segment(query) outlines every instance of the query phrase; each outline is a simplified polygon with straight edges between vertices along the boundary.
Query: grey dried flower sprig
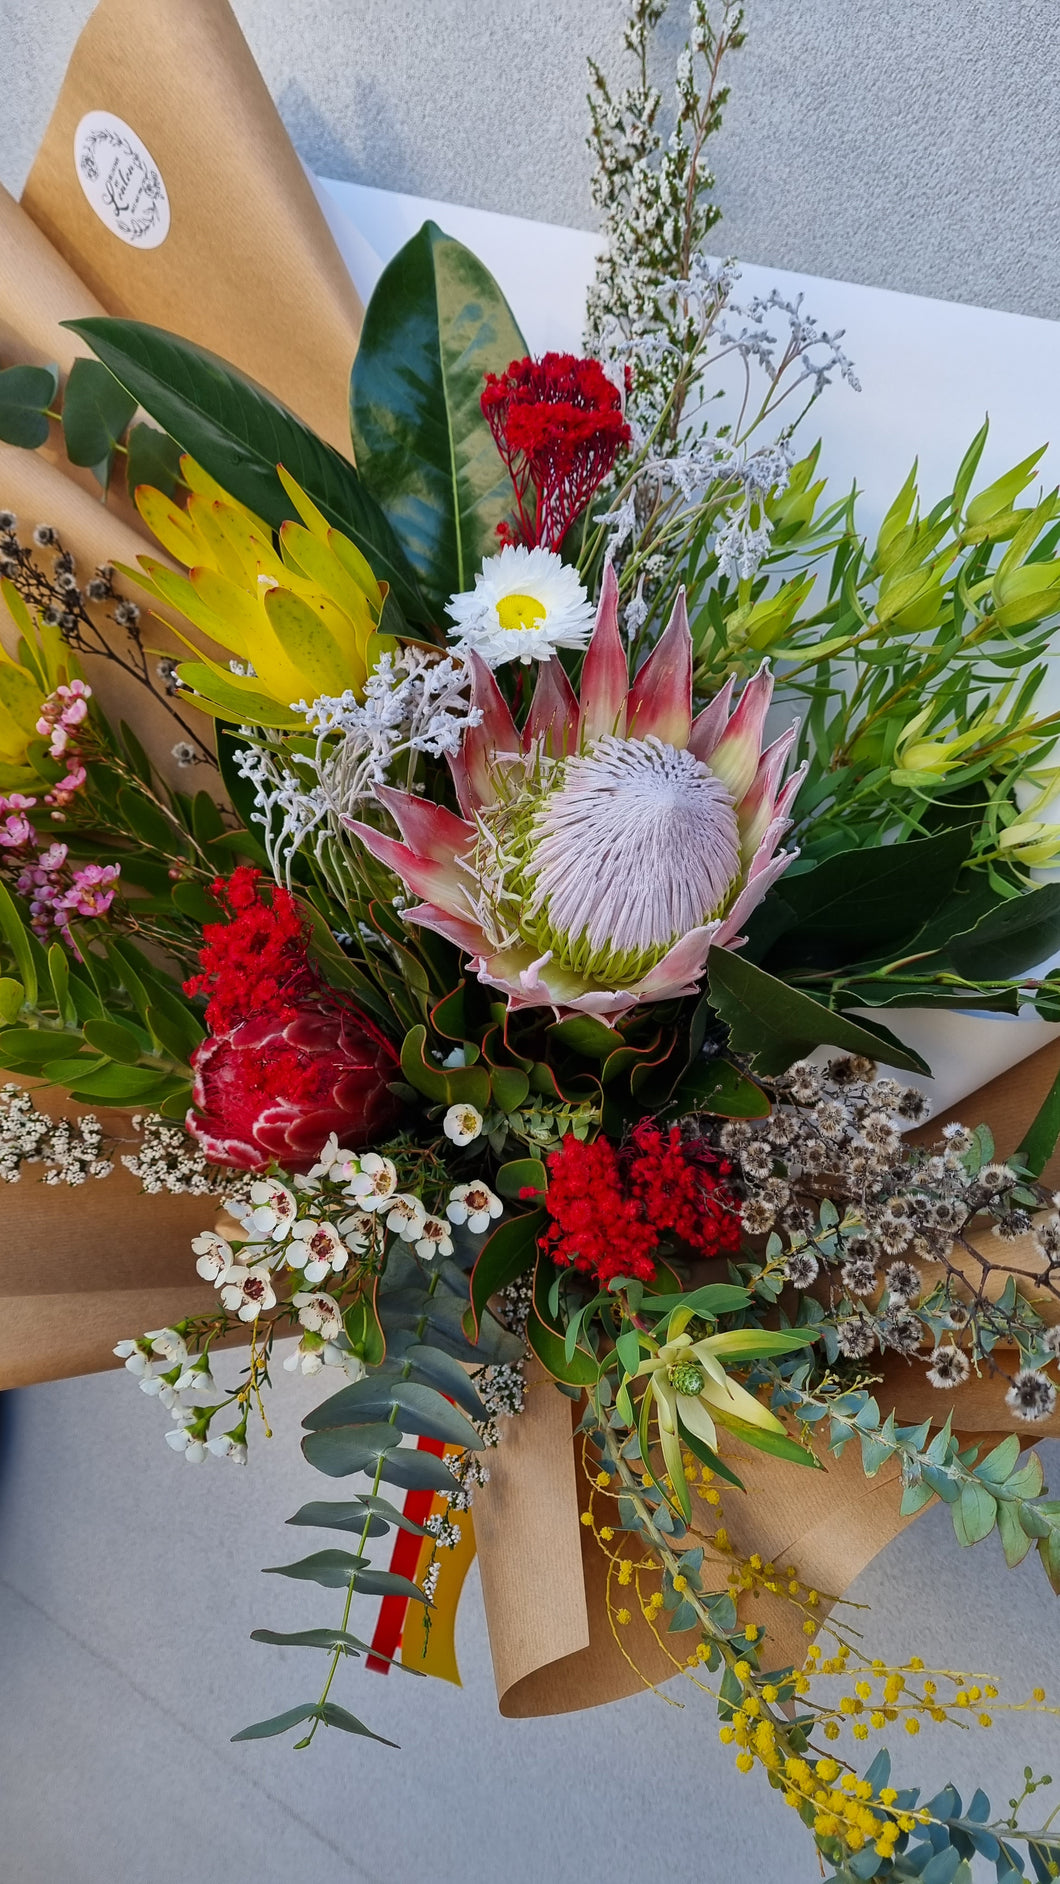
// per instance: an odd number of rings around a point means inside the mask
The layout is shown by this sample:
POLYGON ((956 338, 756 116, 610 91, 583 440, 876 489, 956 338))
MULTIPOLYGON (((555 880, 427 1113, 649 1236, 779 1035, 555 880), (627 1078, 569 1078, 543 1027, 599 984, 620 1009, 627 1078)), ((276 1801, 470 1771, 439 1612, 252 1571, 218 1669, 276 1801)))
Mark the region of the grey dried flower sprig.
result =
POLYGON ((77 653, 106 660, 148 690, 166 709, 184 736, 173 750, 182 768, 194 763, 218 764, 194 726, 183 716, 176 702, 180 693, 171 659, 153 666, 142 640, 140 607, 119 593, 111 565, 101 565, 86 579, 79 573, 75 559, 52 526, 40 523, 33 528, 29 544, 21 540, 17 517, 7 509, 0 511, 0 577, 6 578, 44 625, 57 627, 69 647, 77 653), (100 614, 124 633, 121 641, 105 632, 100 624, 100 614))
POLYGON ((923 1094, 880 1076, 869 1060, 843 1056, 823 1068, 801 1062, 771 1084, 773 1111, 760 1125, 734 1121, 719 1129, 718 1146, 735 1164, 744 1227, 766 1239, 765 1287, 785 1282, 801 1290, 826 1284, 831 1357, 859 1364, 887 1351, 923 1362, 929 1384, 941 1390, 958 1389, 981 1364, 1004 1375, 995 1353, 1001 1344, 1016 1345, 1020 1364, 1007 1392, 1009 1405, 1020 1418, 1047 1418, 1056 1404, 1056 1390, 1044 1371, 1060 1354, 1060 1337, 1019 1290, 1023 1270, 1004 1258, 1005 1245, 1031 1235, 1042 1263, 1034 1284, 1056 1298, 1060 1323, 1060 1198, 1029 1182, 1016 1166, 996 1159, 989 1131, 949 1122, 931 1148, 909 1142, 904 1128, 922 1122, 929 1111, 923 1094), (971 1227, 978 1221, 993 1230, 988 1255, 971 1227))

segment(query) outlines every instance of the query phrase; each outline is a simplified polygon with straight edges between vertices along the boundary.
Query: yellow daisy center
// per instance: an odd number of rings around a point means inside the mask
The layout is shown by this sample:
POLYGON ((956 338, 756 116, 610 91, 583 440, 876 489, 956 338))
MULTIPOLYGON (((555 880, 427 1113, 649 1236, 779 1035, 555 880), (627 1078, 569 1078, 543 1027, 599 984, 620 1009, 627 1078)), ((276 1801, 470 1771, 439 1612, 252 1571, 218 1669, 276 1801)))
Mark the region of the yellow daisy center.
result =
POLYGON ((547 606, 534 597, 519 593, 512 593, 502 598, 496 605, 497 616, 502 628, 509 631, 534 630, 547 616, 547 606))

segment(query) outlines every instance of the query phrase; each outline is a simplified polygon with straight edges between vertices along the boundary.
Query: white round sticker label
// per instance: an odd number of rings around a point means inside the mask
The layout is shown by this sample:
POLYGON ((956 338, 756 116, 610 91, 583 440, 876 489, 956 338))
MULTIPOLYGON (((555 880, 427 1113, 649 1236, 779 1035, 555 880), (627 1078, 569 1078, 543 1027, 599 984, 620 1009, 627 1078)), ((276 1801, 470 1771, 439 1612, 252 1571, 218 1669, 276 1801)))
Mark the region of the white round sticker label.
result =
POLYGON ((125 243, 144 250, 157 247, 166 239, 170 225, 170 205, 162 177, 146 146, 130 126, 110 112, 98 110, 87 113, 78 124, 74 140, 74 157, 78 180, 89 203, 103 224, 125 243))

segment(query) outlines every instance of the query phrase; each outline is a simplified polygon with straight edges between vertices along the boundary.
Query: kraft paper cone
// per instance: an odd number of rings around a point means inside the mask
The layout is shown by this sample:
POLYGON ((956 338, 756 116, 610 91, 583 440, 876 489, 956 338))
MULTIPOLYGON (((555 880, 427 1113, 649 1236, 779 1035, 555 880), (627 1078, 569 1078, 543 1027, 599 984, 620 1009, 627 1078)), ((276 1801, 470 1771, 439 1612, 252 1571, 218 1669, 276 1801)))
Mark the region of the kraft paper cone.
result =
MULTIPOLYGON (((77 42, 56 108, 22 196, 23 208, 104 310, 164 328, 217 352, 273 392, 339 450, 349 455, 348 376, 360 331, 362 308, 318 203, 226 0, 101 0, 77 42), (75 161, 75 134, 88 113, 108 113, 135 134, 162 179, 169 215, 168 232, 156 247, 135 246, 115 233, 86 200, 75 161)), ((115 202, 130 185, 128 163, 115 157, 115 202)))
MULTIPOLYGON (((3 1232, 0 1242, 0 1390, 116 1366, 113 1343, 189 1315, 213 1313, 216 1292, 196 1276, 190 1240, 210 1225, 215 1209, 209 1197, 146 1195, 116 1155, 113 1174, 73 1188, 43 1184, 39 1165, 26 1165, 17 1183, 0 1185, 3 1232)), ((28 1086, 39 1109, 54 1117, 75 1117, 94 1110, 107 1137, 121 1138, 129 1151, 137 1143, 127 1113, 79 1105, 64 1093, 4 1074, 4 1082, 28 1086)))
POLYGON ((83 342, 60 325, 64 320, 101 315, 106 311, 20 205, 0 185, 0 364, 56 365, 65 377, 76 358, 90 354, 83 342))

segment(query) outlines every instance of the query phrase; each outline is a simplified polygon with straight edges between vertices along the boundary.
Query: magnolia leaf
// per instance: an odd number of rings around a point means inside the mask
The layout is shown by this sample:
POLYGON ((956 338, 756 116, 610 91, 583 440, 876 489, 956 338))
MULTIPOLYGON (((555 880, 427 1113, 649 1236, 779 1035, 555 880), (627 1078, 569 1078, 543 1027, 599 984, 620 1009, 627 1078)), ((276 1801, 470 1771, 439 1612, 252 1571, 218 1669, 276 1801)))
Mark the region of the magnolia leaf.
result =
POLYGON ((857 1023, 824 1007, 810 996, 785 984, 732 950, 713 949, 708 959, 710 1003, 729 1027, 731 1047, 751 1055, 754 1069, 767 1077, 779 1074, 820 1045, 828 1045, 877 1060, 899 1069, 930 1074, 928 1065, 887 1030, 866 1022, 857 1023))
POLYGON ((509 308, 490 272, 468 249, 428 220, 383 270, 367 309, 351 376, 351 421, 355 456, 360 472, 384 510, 439 617, 451 595, 469 590, 484 559, 497 552, 497 527, 513 510, 513 489, 479 404, 486 372, 502 373, 528 350, 509 308))

